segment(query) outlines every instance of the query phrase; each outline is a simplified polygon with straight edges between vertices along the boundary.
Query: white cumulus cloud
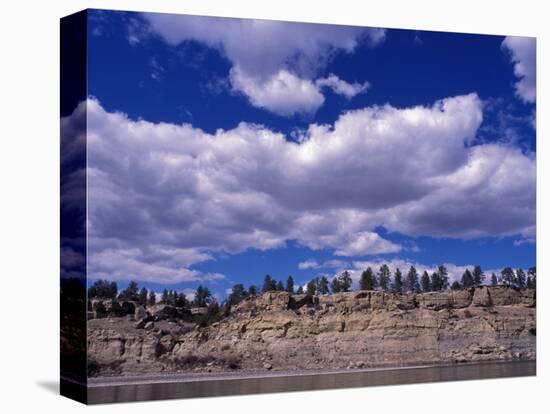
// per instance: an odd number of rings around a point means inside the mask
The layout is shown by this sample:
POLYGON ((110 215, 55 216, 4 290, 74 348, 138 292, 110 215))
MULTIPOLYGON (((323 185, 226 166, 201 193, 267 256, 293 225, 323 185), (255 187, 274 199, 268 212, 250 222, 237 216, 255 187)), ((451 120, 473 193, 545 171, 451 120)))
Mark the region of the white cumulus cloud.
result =
POLYGON ((297 267, 301 270, 312 269, 343 269, 348 266, 348 262, 338 259, 333 259, 325 261, 320 263, 314 259, 310 259, 299 263, 297 267))
POLYGON ((360 83, 356 82, 352 83, 349 83, 341 79, 337 76, 331 73, 328 77, 319 79, 316 80, 315 84, 320 87, 327 87, 333 90, 334 93, 342 95, 349 99, 361 93, 365 93, 368 89, 370 85, 369 82, 360 83))
POLYGON ((517 96, 521 98, 524 102, 534 103, 536 99, 536 39, 531 37, 521 37, 507 36, 502 43, 502 47, 510 53, 511 61, 514 66, 514 73, 519 79, 515 86, 517 96))
POLYGON ((187 41, 197 41, 217 50, 229 60, 233 66, 230 75, 232 87, 247 96, 253 106, 265 109, 282 116, 289 116, 299 113, 313 113, 323 104, 324 99, 319 88, 328 86, 338 93, 350 98, 366 90, 368 84, 348 83, 333 75, 315 82, 313 80, 318 73, 337 52, 352 53, 361 42, 373 46, 379 44, 385 40, 385 30, 375 28, 269 21, 271 20, 237 19, 145 13, 144 17, 149 24, 148 28, 140 32, 148 34, 155 33, 171 45, 177 45, 187 41))
POLYGON ((298 264, 298 268, 302 270, 309 269, 316 269, 320 267, 321 266, 316 260, 312 259, 309 259, 307 260, 298 264))
POLYGON ((281 70, 275 74, 265 79, 248 75, 237 67, 231 70, 230 75, 231 83, 234 89, 243 93, 250 99, 250 102, 253 106, 267 109, 274 113, 285 116, 289 116, 299 113, 314 113, 324 102, 324 97, 320 92, 317 86, 311 81, 306 79, 302 79, 285 70, 281 70))
MULTIPOLYGON (((180 125, 133 120, 120 112, 107 112, 95 98, 87 100, 89 259, 90 274, 105 278, 114 273, 117 277, 172 282, 221 278, 193 270, 194 264, 211 259, 218 252, 237 253, 252 248, 263 250, 284 247, 289 239, 311 249, 328 249, 338 255, 355 257, 399 252, 403 247, 383 238, 376 230, 379 226, 411 236, 470 238, 511 235, 533 238, 535 226, 535 187, 536 173, 534 156, 509 145, 499 144, 470 145, 482 121, 482 105, 476 94, 446 98, 429 106, 396 108, 389 105, 369 107, 342 114, 333 125, 311 125, 298 144, 263 126, 243 123, 233 129, 209 134, 189 124, 180 125)), ((84 111, 78 110, 64 122, 81 122, 84 111)))

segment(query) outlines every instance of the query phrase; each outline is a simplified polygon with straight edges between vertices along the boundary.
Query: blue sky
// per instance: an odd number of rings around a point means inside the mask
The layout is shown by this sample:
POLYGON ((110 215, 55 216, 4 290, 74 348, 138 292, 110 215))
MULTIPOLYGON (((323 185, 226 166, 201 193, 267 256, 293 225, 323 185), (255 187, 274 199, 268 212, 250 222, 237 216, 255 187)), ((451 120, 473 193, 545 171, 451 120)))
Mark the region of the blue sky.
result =
POLYGON ((399 268, 413 264, 424 270, 445 262, 457 278, 465 267, 477 264, 489 270, 510 266, 527 268, 535 263, 535 108, 534 39, 417 31, 98 11, 89 12, 88 117, 90 248, 90 277, 116 279, 122 287, 131 278, 150 288, 192 289, 206 283, 221 299, 233 283, 260 284, 266 272, 280 280, 292 275, 300 284, 319 274, 332 275, 346 268, 355 276, 367 265, 377 266, 383 261, 399 268))

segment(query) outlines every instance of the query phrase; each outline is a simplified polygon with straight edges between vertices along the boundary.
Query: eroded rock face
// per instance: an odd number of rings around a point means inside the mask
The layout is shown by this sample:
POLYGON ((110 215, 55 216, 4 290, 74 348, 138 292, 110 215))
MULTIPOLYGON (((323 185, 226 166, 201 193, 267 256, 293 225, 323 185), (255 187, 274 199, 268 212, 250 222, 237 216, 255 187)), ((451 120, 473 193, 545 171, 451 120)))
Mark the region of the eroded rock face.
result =
POLYGON ((236 370, 266 370, 390 366, 425 363, 512 359, 531 359, 535 357, 536 328, 535 313, 536 300, 534 290, 519 290, 503 286, 488 286, 464 291, 397 294, 375 291, 360 291, 318 296, 292 295, 285 292, 270 292, 244 301, 234 308, 228 317, 204 329, 174 318, 173 310, 167 307, 148 309, 155 321, 148 329, 138 329, 121 318, 96 319, 89 321, 88 353, 98 368, 98 375, 137 375, 141 373, 194 371, 205 372, 236 370), (158 318, 166 313, 169 318, 158 318))
POLYGON ((93 299, 88 302, 88 307, 89 311, 93 312, 93 318, 116 317, 120 317, 128 315, 133 315, 135 311, 136 307, 136 303, 131 301, 123 301, 115 299, 93 299))

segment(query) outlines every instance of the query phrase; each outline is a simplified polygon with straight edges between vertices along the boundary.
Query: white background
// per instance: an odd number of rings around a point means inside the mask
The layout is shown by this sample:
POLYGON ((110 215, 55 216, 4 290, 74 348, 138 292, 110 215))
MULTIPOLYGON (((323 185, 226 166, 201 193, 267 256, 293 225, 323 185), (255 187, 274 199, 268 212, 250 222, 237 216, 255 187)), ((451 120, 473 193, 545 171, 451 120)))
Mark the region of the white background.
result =
POLYGON ((550 392, 548 360, 545 356, 548 342, 548 286, 545 282, 543 248, 548 235, 548 222, 541 213, 548 205, 547 180, 549 159, 544 133, 548 130, 549 84, 546 77, 549 73, 550 37, 546 2, 524 0, 520 2, 467 0, 444 1, 412 0, 356 1, 340 0, 321 5, 318 1, 279 0, 247 2, 243 0, 194 1, 156 0, 99 1, 62 0, 34 2, 20 0, 3 3, 0 27, 0 302, 0 406, 5 413, 16 411, 78 412, 85 407, 57 395, 59 358, 58 353, 59 181, 59 75, 59 18, 87 7, 167 12, 351 24, 370 26, 538 36, 538 98, 537 102, 538 168, 538 264, 539 274, 538 333, 538 374, 537 378, 492 380, 264 395, 110 405, 92 408, 103 412, 175 410, 197 413, 208 412, 280 413, 356 411, 474 413, 514 413, 547 412, 550 392))

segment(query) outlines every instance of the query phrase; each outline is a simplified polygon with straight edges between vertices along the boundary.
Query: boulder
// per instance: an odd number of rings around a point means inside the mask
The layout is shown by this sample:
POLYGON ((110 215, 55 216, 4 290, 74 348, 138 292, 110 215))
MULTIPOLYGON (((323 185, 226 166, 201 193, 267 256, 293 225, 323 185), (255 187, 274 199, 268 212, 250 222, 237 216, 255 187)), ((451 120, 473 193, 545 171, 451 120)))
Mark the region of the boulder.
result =
POLYGON ((148 314, 146 310, 143 306, 139 306, 135 309, 134 316, 135 320, 139 320, 148 316, 148 314))
POLYGON ((152 330, 154 327, 155 326, 153 321, 150 321, 146 323, 145 324, 143 328, 143 329, 148 330, 152 330))
POLYGON ((151 307, 150 310, 150 314, 158 320, 163 320, 177 318, 182 316, 182 312, 176 307, 171 305, 163 304, 159 304, 151 307))
POLYGON ((140 319, 136 322, 134 324, 134 328, 137 329, 143 329, 145 325, 148 321, 146 318, 141 318, 143 319, 140 319))

